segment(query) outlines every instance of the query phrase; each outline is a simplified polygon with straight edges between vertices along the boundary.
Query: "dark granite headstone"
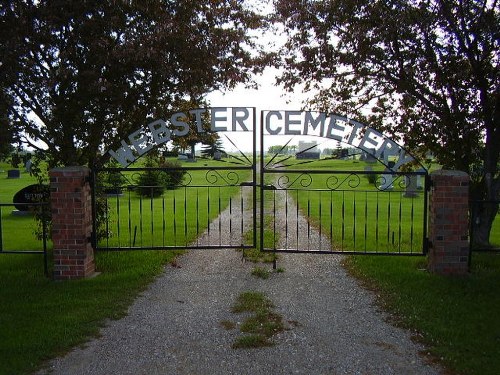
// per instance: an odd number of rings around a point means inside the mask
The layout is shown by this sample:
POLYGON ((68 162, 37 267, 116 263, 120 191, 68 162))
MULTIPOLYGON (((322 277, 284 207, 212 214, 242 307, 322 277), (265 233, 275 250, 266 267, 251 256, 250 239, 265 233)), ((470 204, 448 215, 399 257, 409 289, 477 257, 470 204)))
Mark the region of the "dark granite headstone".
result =
POLYGON ((33 184, 25 187, 16 193, 13 198, 13 202, 17 210, 22 211, 30 211, 34 207, 28 204, 47 202, 49 201, 50 193, 50 189, 48 185, 33 184))
POLYGON ((8 175, 8 178, 20 178, 20 171, 16 169, 12 169, 14 170, 9 170, 7 171, 8 175))

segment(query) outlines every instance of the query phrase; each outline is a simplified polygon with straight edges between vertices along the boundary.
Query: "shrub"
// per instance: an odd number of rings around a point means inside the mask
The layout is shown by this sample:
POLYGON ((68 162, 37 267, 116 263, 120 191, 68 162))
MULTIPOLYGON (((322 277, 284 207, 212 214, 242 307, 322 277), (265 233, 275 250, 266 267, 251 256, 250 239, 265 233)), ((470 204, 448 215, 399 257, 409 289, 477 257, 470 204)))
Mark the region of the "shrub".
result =
POLYGON ((160 163, 151 158, 148 158, 145 163, 145 167, 152 168, 162 168, 160 169, 148 169, 141 173, 138 180, 138 193, 143 196, 157 197, 162 195, 166 189, 174 189, 179 186, 183 179, 186 171, 181 168, 181 164, 178 162, 174 162, 164 161, 160 163))

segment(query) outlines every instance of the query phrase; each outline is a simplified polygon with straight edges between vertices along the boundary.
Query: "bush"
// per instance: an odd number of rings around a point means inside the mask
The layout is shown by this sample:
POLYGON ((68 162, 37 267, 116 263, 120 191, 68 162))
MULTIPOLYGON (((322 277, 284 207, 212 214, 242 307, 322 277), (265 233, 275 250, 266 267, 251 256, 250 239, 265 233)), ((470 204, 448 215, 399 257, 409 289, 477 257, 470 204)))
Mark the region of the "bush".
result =
POLYGON ((138 180, 139 185, 138 188, 138 193, 142 196, 148 196, 157 197, 162 195, 166 189, 174 189, 179 186, 183 179, 186 171, 181 168, 181 164, 178 162, 174 162, 164 161, 160 163, 156 163, 153 159, 149 158, 144 165, 149 168, 162 168, 160 169, 148 169, 141 173, 138 180))

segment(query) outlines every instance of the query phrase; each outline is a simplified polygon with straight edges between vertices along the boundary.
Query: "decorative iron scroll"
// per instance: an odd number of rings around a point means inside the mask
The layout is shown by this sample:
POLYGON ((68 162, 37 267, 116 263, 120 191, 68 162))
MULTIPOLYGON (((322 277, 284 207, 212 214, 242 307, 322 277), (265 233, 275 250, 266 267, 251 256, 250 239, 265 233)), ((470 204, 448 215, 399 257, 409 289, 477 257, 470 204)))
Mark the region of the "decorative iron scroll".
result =
POLYGON ((300 186, 300 187, 304 188, 308 187, 312 184, 313 180, 310 174, 306 173, 302 173, 292 181, 290 183, 290 177, 287 175, 280 176, 277 181, 277 184, 280 189, 284 189, 286 188, 288 189, 300 186))
POLYGON ((206 173, 205 178, 208 183, 212 185, 220 185, 221 180, 225 186, 235 186, 239 184, 240 177, 239 174, 233 171, 227 171, 226 175, 221 174, 219 170, 210 169, 206 173))
POLYGON ((326 185, 329 190, 338 190, 347 186, 352 189, 356 188, 360 185, 361 181, 359 175, 352 173, 341 179, 335 175, 330 176, 326 181, 326 185))
POLYGON ((416 193, 417 189, 422 189, 417 187, 416 181, 411 182, 412 179, 416 179, 421 174, 415 173, 398 173, 382 172, 378 173, 354 172, 347 173, 323 172, 318 173, 293 171, 281 174, 276 179, 275 185, 277 189, 297 189, 308 188, 314 185, 314 189, 336 191, 336 190, 367 189, 384 192, 394 191, 407 192, 410 190, 416 193), (363 178, 368 178, 369 184, 363 184, 363 178))

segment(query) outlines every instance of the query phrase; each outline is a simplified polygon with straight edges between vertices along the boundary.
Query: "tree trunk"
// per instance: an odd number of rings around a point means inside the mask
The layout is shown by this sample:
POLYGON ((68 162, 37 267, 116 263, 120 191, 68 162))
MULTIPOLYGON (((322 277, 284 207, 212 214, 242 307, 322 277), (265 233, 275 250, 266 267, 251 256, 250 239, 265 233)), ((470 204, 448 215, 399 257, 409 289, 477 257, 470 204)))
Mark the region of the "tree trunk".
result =
POLYGON ((471 204, 471 217, 472 225, 471 240, 474 248, 486 248, 490 247, 490 235, 493 223, 499 210, 499 201, 473 201, 471 204))

